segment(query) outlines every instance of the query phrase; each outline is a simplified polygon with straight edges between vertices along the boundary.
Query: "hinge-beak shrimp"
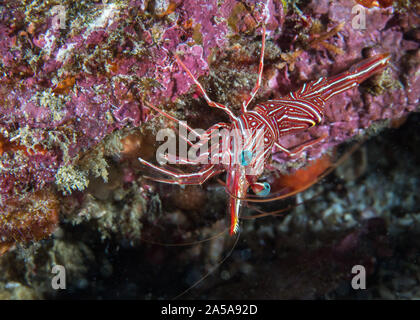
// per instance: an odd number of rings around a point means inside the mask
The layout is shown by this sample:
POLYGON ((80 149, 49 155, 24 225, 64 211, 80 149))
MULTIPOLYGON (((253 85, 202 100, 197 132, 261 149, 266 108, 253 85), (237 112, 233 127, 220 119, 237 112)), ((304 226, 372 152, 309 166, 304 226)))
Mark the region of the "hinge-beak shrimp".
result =
MULTIPOLYGON (((368 78, 384 69, 387 65, 390 58, 388 54, 380 54, 364 60, 353 66, 348 71, 332 77, 322 77, 316 80, 304 84, 299 90, 292 92, 280 99, 270 100, 257 104, 252 110, 248 110, 249 105, 256 95, 261 85, 263 71, 266 34, 266 30, 263 26, 262 43, 257 81, 247 100, 242 103, 240 116, 236 116, 226 105, 212 101, 200 83, 184 64, 179 56, 175 56, 178 63, 191 78, 210 107, 224 110, 230 119, 230 123, 218 123, 214 125, 201 135, 189 126, 147 102, 147 105, 169 119, 177 122, 198 136, 201 144, 207 143, 214 132, 225 128, 230 132, 236 132, 235 138, 239 138, 243 142, 239 148, 231 138, 222 137, 229 148, 219 148, 216 152, 200 154, 195 160, 179 157, 175 157, 175 163, 196 165, 200 163, 197 159, 205 159, 209 160, 201 169, 193 173, 182 173, 157 166, 141 158, 138 160, 143 164, 170 178, 154 180, 166 183, 182 185, 197 184, 202 184, 210 178, 223 172, 227 172, 226 183, 226 189, 230 196, 229 211, 231 218, 230 234, 235 234, 239 229, 239 215, 243 200, 250 200, 246 197, 249 187, 257 196, 266 197, 270 194, 270 184, 258 181, 265 161, 270 157, 274 145, 291 157, 298 155, 307 148, 324 140, 324 136, 304 143, 290 150, 279 143, 279 137, 300 132, 317 125, 323 121, 325 103, 332 97, 357 86, 368 78)), ((191 147, 191 142, 187 141, 191 147)))

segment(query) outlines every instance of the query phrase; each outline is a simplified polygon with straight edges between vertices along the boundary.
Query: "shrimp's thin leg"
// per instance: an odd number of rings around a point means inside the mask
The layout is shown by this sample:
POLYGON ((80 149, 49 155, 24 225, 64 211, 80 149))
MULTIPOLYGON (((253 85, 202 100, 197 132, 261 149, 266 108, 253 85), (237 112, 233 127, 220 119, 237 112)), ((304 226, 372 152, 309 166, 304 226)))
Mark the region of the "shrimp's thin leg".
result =
POLYGON ((288 156, 293 157, 304 151, 307 148, 316 144, 320 142, 326 138, 326 135, 324 135, 320 137, 302 144, 298 146, 293 148, 293 150, 290 150, 284 147, 278 143, 276 141, 275 146, 276 146, 288 155, 288 156))
MULTIPOLYGON (((164 111, 156 107, 150 103, 146 101, 145 100, 145 104, 152 109, 156 111, 167 118, 178 123, 181 126, 192 132, 197 136, 201 136, 195 130, 186 124, 186 122, 181 121, 170 115, 164 111)), ((186 139, 187 143, 191 144, 191 142, 186 139)))
MULTIPOLYGON (((218 130, 222 128, 226 128, 229 126, 225 123, 221 122, 217 123, 209 128, 206 132, 200 135, 199 133, 189 126, 183 121, 181 121, 170 115, 164 111, 158 108, 150 103, 146 101, 145 100, 145 104, 152 109, 156 111, 167 118, 178 123, 181 127, 182 126, 191 132, 197 137, 200 139, 200 144, 196 146, 199 147, 203 144, 208 141, 213 131, 218 130)), ((180 137, 185 141, 191 146, 193 146, 193 143, 185 137, 181 135, 180 137)))
POLYGON ((180 66, 181 66, 194 82, 196 84, 207 103, 210 107, 218 108, 224 110, 229 116, 232 120, 238 119, 237 118, 234 114, 228 107, 216 102, 212 101, 209 97, 204 89, 200 83, 191 72, 185 65, 181 60, 178 55, 175 55, 177 61, 180 66))
POLYGON ((142 164, 151 168, 161 173, 172 177, 176 179, 192 178, 197 177, 201 177, 206 174, 210 172, 214 171, 214 165, 209 165, 203 168, 197 172, 191 173, 179 173, 168 169, 162 168, 147 161, 141 158, 137 158, 142 164))
POLYGON ((258 77, 257 81, 252 91, 250 96, 242 105, 242 113, 246 113, 247 112, 247 108, 249 104, 253 99, 258 91, 261 85, 262 79, 263 70, 264 62, 265 45, 266 35, 266 29, 263 25, 262 44, 260 58, 259 66, 258 77))
POLYGON ((183 157, 172 155, 167 154, 163 155, 163 158, 168 161, 172 164, 187 165, 192 165, 207 164, 209 153, 207 151, 206 153, 200 154, 197 158, 193 159, 189 159, 185 157, 183 157), (207 162, 203 162, 206 161, 207 161, 207 162))
POLYGON ((221 170, 216 170, 218 171, 209 171, 204 173, 200 176, 189 177, 180 179, 178 180, 174 179, 170 179, 156 178, 146 176, 146 178, 148 178, 157 182, 180 185, 200 185, 204 183, 209 179, 214 176, 222 172, 221 170))
POLYGON ((194 173, 178 173, 174 171, 162 168, 151 163, 139 157, 139 161, 144 165, 150 167, 159 172, 163 174, 173 177, 173 179, 165 179, 161 178, 145 177, 156 181, 171 184, 177 184, 181 185, 190 184, 201 184, 208 180, 211 177, 221 172, 221 170, 216 170, 214 165, 211 164, 194 173))
MULTIPOLYGON (((213 158, 216 157, 216 158, 220 157, 219 146, 218 144, 211 144, 209 151, 206 145, 205 152, 201 153, 196 157, 192 159, 185 157, 181 157, 167 154, 163 155, 163 158, 174 164, 189 164, 193 165, 202 164, 207 164, 210 156, 213 158)), ((220 122, 212 126, 205 132, 198 137, 199 141, 195 144, 186 138, 181 135, 180 137, 190 144, 190 146, 197 150, 201 150, 201 148, 207 144, 209 140, 213 138, 213 134, 215 137, 219 137, 221 135, 216 131, 222 128, 226 128, 228 125, 225 123, 220 122)))

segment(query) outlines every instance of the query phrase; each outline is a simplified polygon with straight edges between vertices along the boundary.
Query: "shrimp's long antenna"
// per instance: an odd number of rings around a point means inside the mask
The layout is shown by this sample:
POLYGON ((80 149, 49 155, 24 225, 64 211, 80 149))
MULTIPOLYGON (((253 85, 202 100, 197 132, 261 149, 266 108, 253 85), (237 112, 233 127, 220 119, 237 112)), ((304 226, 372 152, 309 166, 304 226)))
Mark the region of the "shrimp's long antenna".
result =
POLYGON ((259 213, 255 215, 244 216, 240 216, 240 219, 247 220, 252 220, 263 217, 270 216, 278 217, 282 217, 286 216, 285 212, 286 213, 291 210, 296 208, 297 207, 305 204, 309 202, 314 200, 316 197, 320 196, 322 192, 319 192, 314 195, 308 199, 293 205, 290 205, 284 208, 273 211, 267 212, 260 209, 252 205, 248 204, 246 206, 257 212, 259 213))
POLYGON ((225 229, 218 233, 208 238, 207 238, 200 240, 188 242, 180 243, 167 243, 155 241, 143 238, 139 238, 141 239, 139 240, 150 244, 164 246, 171 247, 186 246, 190 246, 210 241, 218 238, 229 230, 229 228, 225 228, 225 229))
POLYGON ((181 293, 174 297, 172 300, 175 300, 181 297, 197 286, 199 284, 202 282, 218 269, 231 255, 237 244, 239 240, 240 234, 240 230, 239 232, 238 230, 236 239, 232 247, 224 258, 221 260, 203 276, 203 277, 198 280, 192 285, 181 293))

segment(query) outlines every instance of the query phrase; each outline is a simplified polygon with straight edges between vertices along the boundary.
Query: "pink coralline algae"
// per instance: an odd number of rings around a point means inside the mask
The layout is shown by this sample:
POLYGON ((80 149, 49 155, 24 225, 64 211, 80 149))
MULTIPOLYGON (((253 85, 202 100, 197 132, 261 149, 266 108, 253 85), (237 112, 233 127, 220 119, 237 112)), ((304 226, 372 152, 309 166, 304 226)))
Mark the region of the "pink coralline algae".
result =
MULTIPOLYGON (((344 27, 328 42, 341 50, 342 54, 334 54, 324 47, 309 50, 304 52, 296 59, 294 71, 279 74, 272 82, 271 89, 278 95, 297 88, 307 81, 323 76, 335 74, 347 69, 359 61, 365 56, 388 52, 391 56, 391 66, 382 77, 382 81, 376 77, 379 92, 373 94, 364 88, 355 88, 335 97, 328 103, 323 124, 312 129, 305 133, 291 137, 285 137, 284 141, 290 145, 298 144, 302 141, 327 134, 328 138, 322 143, 308 151, 309 158, 316 158, 326 150, 349 139, 355 135, 362 134, 376 121, 390 119, 397 119, 405 116, 410 112, 418 110, 420 94, 417 84, 419 80, 420 71, 419 48, 418 39, 411 39, 405 36, 408 30, 401 21, 412 21, 413 26, 419 26, 420 22, 418 12, 410 12, 396 13, 394 8, 381 9, 377 8, 362 10, 366 18, 366 25, 359 28, 355 19, 356 14, 352 13, 355 3, 345 0, 332 2, 323 0, 311 2, 304 13, 308 19, 328 19, 328 30, 344 21, 344 27), (290 87, 285 90, 279 83, 284 83, 289 78, 290 87)), ((288 159, 280 152, 273 157, 281 162, 288 159)))
MULTIPOLYGON (((1 155, 0 194, 4 196, 17 192, 38 190, 55 181, 57 172, 64 167, 75 164, 84 153, 97 145, 109 134, 119 129, 138 127, 150 118, 148 108, 143 107, 143 99, 158 105, 181 102, 185 94, 194 92, 192 81, 175 62, 174 53, 178 54, 195 76, 205 80, 213 66, 217 67, 218 57, 226 57, 225 52, 238 52, 232 44, 242 37, 252 40, 256 49, 260 43, 260 22, 265 18, 270 43, 268 47, 263 89, 257 98, 261 101, 267 98, 279 96, 297 88, 307 81, 342 71, 362 59, 363 54, 378 52, 390 52, 392 63, 387 80, 388 87, 380 88, 381 82, 376 84, 381 93, 373 94, 366 89, 354 89, 336 98, 328 105, 324 123, 310 132, 284 139, 284 145, 292 145, 327 132, 329 139, 308 151, 309 158, 315 158, 329 148, 363 132, 376 121, 399 118, 418 108, 419 90, 417 84, 419 73, 418 39, 406 37, 419 23, 418 14, 404 10, 396 12, 393 7, 366 9, 366 30, 352 28, 352 8, 356 3, 350 0, 333 1, 313 1, 301 8, 284 1, 270 0, 265 4, 259 1, 179 1, 145 1, 137 0, 87 4, 68 0, 61 3, 52 1, 45 4, 33 3, 30 7, 15 1, 8 1, 0 6, 0 127, 2 136, 28 148, 35 145, 41 146, 45 152, 28 155, 22 152, 8 150, 1 155), (328 31, 344 21, 343 29, 324 41, 343 51, 339 54, 332 52, 328 46, 305 47, 304 42, 316 38, 315 21, 322 21, 328 31), (287 63, 280 67, 280 53, 290 53, 301 49, 292 69, 287 63), (407 26, 401 21, 412 21, 407 26)), ((231 62, 232 69, 243 70, 243 61, 251 65, 247 76, 238 80, 252 88, 253 82, 247 78, 258 58, 251 55, 238 62, 231 62)), ((226 97, 242 95, 243 90, 233 92, 223 92, 226 97)), ((278 153, 272 158, 281 162, 287 160, 283 154, 278 153)))

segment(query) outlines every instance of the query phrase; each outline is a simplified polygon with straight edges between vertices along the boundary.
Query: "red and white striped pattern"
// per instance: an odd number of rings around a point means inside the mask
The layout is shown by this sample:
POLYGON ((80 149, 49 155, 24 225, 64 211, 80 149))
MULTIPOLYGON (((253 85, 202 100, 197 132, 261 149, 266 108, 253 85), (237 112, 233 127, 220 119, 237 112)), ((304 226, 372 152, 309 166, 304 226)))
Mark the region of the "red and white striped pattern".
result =
MULTIPOLYGON (((227 171, 226 189, 230 195, 229 210, 231 217, 231 235, 239 231, 239 213, 241 206, 241 199, 245 198, 249 186, 254 190, 261 190, 264 185, 256 181, 262 170, 256 170, 257 176, 250 174, 246 167, 261 168, 269 156, 274 144, 290 156, 294 156, 310 146, 321 141, 324 137, 309 141, 291 150, 279 144, 278 140, 281 136, 298 132, 322 122, 325 104, 328 99, 338 94, 356 86, 374 74, 385 68, 389 61, 389 55, 383 54, 364 60, 347 71, 337 76, 326 78, 321 78, 303 85, 300 89, 278 100, 270 100, 256 105, 252 111, 247 110, 248 106, 255 96, 261 84, 264 62, 265 38, 266 32, 263 26, 263 36, 258 75, 258 79, 249 97, 242 105, 242 114, 238 117, 226 106, 211 100, 200 83, 186 67, 178 56, 176 56, 178 63, 194 81, 209 106, 224 110, 229 116, 231 123, 220 123, 213 126, 200 136, 190 127, 161 110, 148 103, 147 105, 169 119, 176 121, 187 130, 194 133, 200 137, 202 143, 208 143, 212 133, 220 129, 234 130, 235 134, 221 137, 221 147, 199 155, 197 159, 192 160, 179 157, 175 157, 176 164, 190 164, 197 165, 198 161, 204 159, 209 159, 210 163, 203 166, 197 173, 182 173, 178 171, 159 167, 139 158, 141 163, 171 178, 153 179, 161 182, 175 184, 202 184, 210 178, 222 172, 227 171), (244 150, 253 155, 250 163, 245 165, 237 162, 244 150), (241 147, 235 146, 235 135, 241 139, 241 147), (210 161, 216 159, 220 161, 215 164, 210 161)), ((186 141, 191 146, 192 142, 186 141)))

